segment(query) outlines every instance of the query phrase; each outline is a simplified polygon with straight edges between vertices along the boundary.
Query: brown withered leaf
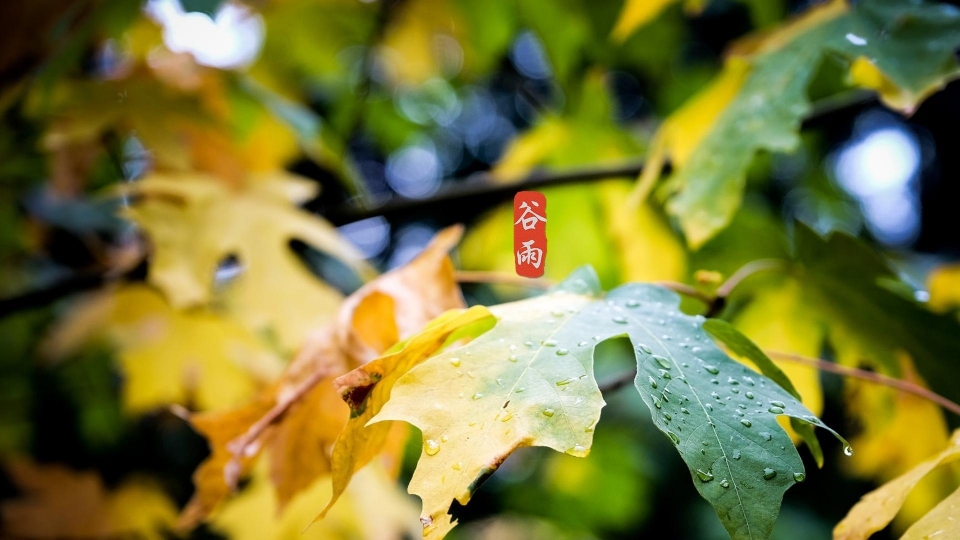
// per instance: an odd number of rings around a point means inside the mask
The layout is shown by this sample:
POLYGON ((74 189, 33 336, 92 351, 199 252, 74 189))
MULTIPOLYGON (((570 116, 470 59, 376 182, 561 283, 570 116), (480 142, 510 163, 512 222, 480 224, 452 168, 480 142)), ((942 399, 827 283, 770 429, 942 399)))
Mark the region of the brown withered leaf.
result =
MULTIPOLYGON (((462 236, 462 227, 456 226, 441 231, 424 251, 407 265, 378 277, 347 298, 342 304, 334 322, 312 334, 279 381, 255 401, 241 408, 195 415, 189 419, 196 429, 208 438, 212 454, 194 473, 196 493, 181 516, 181 527, 190 527, 206 518, 234 488, 238 479, 249 471, 254 458, 263 448, 268 450, 271 474, 280 509, 297 493, 307 488, 320 476, 330 471, 330 453, 333 443, 348 419, 349 410, 332 385, 333 379, 377 357, 396 342, 421 329, 427 322, 448 310, 465 307, 448 254, 462 236)), ((402 443, 402 437, 394 436, 392 440, 402 443)), ((401 443, 393 446, 399 452, 401 443)))
POLYGON ((43 465, 24 460, 15 460, 5 466, 6 473, 21 492, 19 497, 4 501, 0 506, 4 538, 52 539, 73 538, 127 538, 164 539, 163 530, 171 527, 177 515, 173 502, 153 483, 143 480, 128 479, 115 488, 108 490, 97 473, 73 470, 61 465, 43 465))

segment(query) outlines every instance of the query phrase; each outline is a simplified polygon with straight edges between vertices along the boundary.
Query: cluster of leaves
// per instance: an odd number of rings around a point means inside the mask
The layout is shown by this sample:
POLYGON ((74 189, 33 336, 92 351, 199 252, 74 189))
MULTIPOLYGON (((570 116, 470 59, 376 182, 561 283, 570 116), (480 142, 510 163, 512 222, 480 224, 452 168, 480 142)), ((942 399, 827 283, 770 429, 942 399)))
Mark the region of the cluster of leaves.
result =
MULTIPOLYGON (((246 70, 215 69, 165 47, 161 25, 143 14, 140 2, 52 1, 12 5, 18 25, 0 54, 0 112, 23 131, 0 138, 5 195, 28 201, 38 167, 50 177, 29 220, 4 205, 0 217, 12 232, 0 238, 4 292, 38 280, 23 261, 56 252, 61 231, 80 239, 87 257, 61 266, 106 268, 127 278, 65 306, 38 345, 21 336, 36 334, 32 320, 6 319, 0 332, 19 358, 37 357, 46 366, 82 365, 99 350, 115 356, 122 383, 103 375, 127 418, 170 408, 207 440, 210 452, 193 476, 195 491, 178 506, 155 481, 134 475, 109 483, 96 474, 17 458, 5 469, 22 496, 0 504, 5 532, 18 537, 158 536, 207 524, 236 538, 290 537, 312 521, 307 536, 385 538, 418 533, 412 505, 396 487, 412 426, 420 430, 419 458, 408 489, 422 500, 422 535, 438 539, 454 528, 453 502, 463 505, 518 448, 540 445, 577 458, 589 454, 605 400, 595 374, 598 346, 619 342, 637 368, 633 383, 656 428, 680 455, 696 488, 734 539, 769 538, 785 492, 808 475, 794 444, 803 441, 821 467, 825 456, 813 431, 825 406, 817 371, 770 359, 764 351, 819 357, 826 351, 843 368, 864 367, 960 401, 952 358, 960 349, 955 268, 931 277, 929 304, 921 303, 880 253, 844 232, 824 236, 792 222, 794 249, 786 249, 787 226, 743 200, 757 153, 791 151, 801 146, 800 123, 811 114, 810 91, 828 63, 839 65, 850 85, 876 92, 886 106, 908 114, 960 72, 953 52, 960 43, 960 11, 939 4, 893 0, 830 0, 784 23, 768 1, 744 1, 760 32, 733 43, 712 82, 701 65, 672 72, 687 29, 676 1, 627 0, 622 7, 576 0, 550 2, 278 0, 255 6, 267 30, 261 56, 246 70), (395 154, 429 141, 435 148, 455 132, 464 148, 445 175, 490 168, 490 183, 511 184, 535 169, 604 166, 645 157, 646 165, 632 192, 628 178, 546 189, 551 218, 548 275, 564 282, 541 296, 503 304, 466 306, 448 253, 461 241, 462 227, 445 228, 414 260, 382 275, 325 219, 300 207, 317 201, 318 183, 289 171, 321 167, 333 189, 363 195, 365 154, 395 154), (610 81, 624 68, 647 76, 658 113, 671 112, 648 139, 646 125, 626 123, 610 81), (544 77, 524 80, 500 66, 514 42, 543 48, 544 77), (715 287, 723 275, 755 259, 774 271, 721 294, 715 287), (700 306, 651 281, 688 281, 693 276, 713 318, 691 315, 700 306), (505 121, 485 86, 512 85, 521 119, 505 121), (469 102, 483 105, 473 116, 497 117, 481 130, 456 123, 469 102), (109 203, 89 205, 90 192, 108 195, 109 203), (54 37, 50 42, 23 38, 27 30, 54 37), (670 178, 656 186, 668 161, 670 178)), ((889 483, 864 499, 835 530, 837 538, 863 538, 887 525, 903 505, 908 537, 957 532, 950 518, 959 493, 948 469, 933 469, 959 455, 941 409, 928 400, 853 381, 845 386, 846 414, 860 426, 851 473, 889 483)), ((471 226, 458 253, 462 268, 512 271, 511 207, 502 205, 471 226)), ((15 420, 0 425, 4 453, 26 454, 32 438, 23 404, 0 411, 15 420)), ((108 406, 79 412, 90 439, 111 439, 99 431, 108 406)), ((182 1, 183 8, 217 16, 220 1, 182 1)), ((682 12, 692 16, 712 6, 704 0, 686 0, 682 12)), ((30 385, 22 369, 11 380, 30 385)))

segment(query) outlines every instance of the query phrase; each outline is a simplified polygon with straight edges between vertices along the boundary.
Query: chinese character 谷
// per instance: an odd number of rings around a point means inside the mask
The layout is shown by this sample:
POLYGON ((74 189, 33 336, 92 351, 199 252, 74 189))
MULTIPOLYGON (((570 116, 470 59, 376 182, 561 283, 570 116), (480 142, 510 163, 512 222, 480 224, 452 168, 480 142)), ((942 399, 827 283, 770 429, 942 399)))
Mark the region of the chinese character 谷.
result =
MULTIPOLYGON (((527 202, 520 203, 519 209, 523 209, 523 213, 514 225, 522 223, 523 230, 528 230, 535 229, 538 221, 546 222, 545 218, 538 214, 529 206, 527 202)), ((535 201, 531 201, 533 205, 539 207, 539 203, 535 201)))
POLYGON ((517 265, 529 264, 538 269, 541 265, 543 253, 541 249, 533 247, 535 240, 530 240, 522 243, 525 249, 516 251, 517 265))

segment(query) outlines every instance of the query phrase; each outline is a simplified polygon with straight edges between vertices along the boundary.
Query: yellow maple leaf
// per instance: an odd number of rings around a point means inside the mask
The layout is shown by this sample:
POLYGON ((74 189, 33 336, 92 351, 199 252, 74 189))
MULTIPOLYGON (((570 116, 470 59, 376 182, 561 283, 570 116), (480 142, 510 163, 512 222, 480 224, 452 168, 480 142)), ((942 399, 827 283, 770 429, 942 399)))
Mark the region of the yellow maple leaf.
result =
POLYGON ((308 332, 332 319, 342 298, 340 293, 310 273, 290 248, 290 241, 299 240, 338 259, 365 278, 373 274, 360 254, 324 220, 301 211, 293 205, 315 195, 315 186, 307 181, 281 174, 260 177, 241 190, 232 190, 204 175, 176 175, 154 174, 127 187, 125 191, 140 198, 126 213, 142 227, 152 243, 153 249, 148 279, 165 293, 175 307, 184 307, 207 304, 216 296, 220 297, 229 312, 254 331, 274 334, 283 349, 294 350, 301 345, 308 332), (236 257, 243 268, 242 274, 219 294, 214 295, 216 270, 228 255, 236 257))
MULTIPOLYGON (((928 474, 939 466, 960 459, 960 430, 954 432, 945 449, 863 497, 834 529, 834 540, 865 540, 873 533, 884 528, 893 520, 912 491, 928 474)), ((931 524, 920 521, 916 525, 918 529, 910 528, 904 538, 919 538, 919 529, 925 528, 931 524)), ((947 509, 951 503, 955 505, 957 496, 955 492, 947 502, 947 509)), ((938 507, 932 519, 943 514, 946 509, 938 507)), ((957 524, 949 525, 944 521, 941 526, 957 529, 957 524)), ((943 537, 950 538, 950 534, 943 537)))
POLYGON ((82 303, 54 328, 44 343, 43 354, 49 358, 63 358, 83 346, 103 340, 117 348, 121 368, 125 381, 122 398, 126 410, 137 412, 168 404, 188 405, 203 410, 235 406, 249 398, 264 384, 276 378, 281 373, 282 363, 262 342, 240 325, 202 309, 183 311, 172 308, 156 290, 142 285, 129 285, 97 294, 82 303))
MULTIPOLYGON (((334 378, 378 356, 397 341, 413 333, 442 312, 464 306, 447 252, 458 242, 463 228, 451 227, 439 233, 432 243, 413 261, 370 282, 345 300, 333 322, 313 333, 278 382, 254 401, 240 408, 194 416, 191 421, 196 429, 208 438, 212 450, 211 455, 194 473, 196 493, 181 517, 181 527, 192 526, 210 514, 229 493, 239 478, 252 464, 252 458, 262 449, 268 449, 271 478, 276 489, 278 506, 282 507, 331 469, 329 451, 348 418, 349 410, 332 384, 334 378)), ((404 433, 395 432, 387 445, 391 452, 387 459, 392 470, 398 466, 404 433)))
POLYGON ((292 499, 282 510, 270 485, 266 467, 261 465, 256 468, 249 483, 239 495, 228 502, 211 522, 211 528, 236 540, 279 540, 293 538, 308 540, 397 540, 414 537, 419 534, 418 512, 416 506, 393 481, 390 474, 376 465, 361 472, 345 494, 341 503, 324 522, 316 523, 305 529, 304 525, 310 522, 317 508, 328 496, 330 483, 328 478, 318 481, 292 499))

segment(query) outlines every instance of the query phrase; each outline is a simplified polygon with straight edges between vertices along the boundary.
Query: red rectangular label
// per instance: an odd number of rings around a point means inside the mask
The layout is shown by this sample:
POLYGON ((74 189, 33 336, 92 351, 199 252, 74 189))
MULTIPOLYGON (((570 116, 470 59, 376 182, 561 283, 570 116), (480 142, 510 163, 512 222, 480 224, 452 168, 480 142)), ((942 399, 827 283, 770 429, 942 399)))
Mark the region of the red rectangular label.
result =
POLYGON ((542 193, 534 191, 521 191, 516 194, 514 201, 514 258, 516 273, 521 276, 531 278, 540 277, 544 274, 547 252, 546 222, 547 224, 546 199, 542 193))

